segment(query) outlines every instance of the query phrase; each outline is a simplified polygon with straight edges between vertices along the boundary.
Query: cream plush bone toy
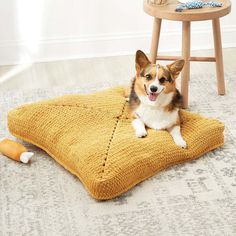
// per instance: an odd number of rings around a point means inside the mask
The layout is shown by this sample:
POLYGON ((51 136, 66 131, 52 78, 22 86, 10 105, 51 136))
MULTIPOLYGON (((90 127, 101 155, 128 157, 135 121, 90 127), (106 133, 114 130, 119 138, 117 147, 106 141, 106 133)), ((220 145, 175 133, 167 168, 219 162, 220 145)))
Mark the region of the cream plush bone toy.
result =
POLYGON ((34 154, 33 152, 28 152, 28 150, 21 144, 9 139, 5 138, 1 139, 0 140, 0 153, 14 160, 19 162, 28 163, 34 154))

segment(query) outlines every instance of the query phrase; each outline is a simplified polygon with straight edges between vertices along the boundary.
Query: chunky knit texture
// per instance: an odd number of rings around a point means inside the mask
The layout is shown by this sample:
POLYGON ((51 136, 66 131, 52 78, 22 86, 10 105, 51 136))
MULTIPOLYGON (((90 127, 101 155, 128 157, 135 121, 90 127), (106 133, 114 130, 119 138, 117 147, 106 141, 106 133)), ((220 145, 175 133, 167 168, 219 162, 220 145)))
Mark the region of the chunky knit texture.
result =
POLYGON ((211 150, 223 145, 224 141, 223 131, 225 126, 220 122, 214 119, 208 119, 185 111, 181 111, 181 118, 182 122, 181 127, 182 134, 188 145, 188 149, 182 149, 175 145, 169 133, 165 131, 156 131, 149 129, 147 138, 137 139, 131 125, 130 114, 127 103, 124 96, 124 88, 117 87, 90 95, 70 95, 22 106, 8 113, 8 126, 11 133, 17 137, 29 142, 43 149, 67 170, 79 177, 86 188, 94 198, 103 200, 112 198, 121 194, 140 182, 155 174, 159 171, 176 164, 194 159, 211 150))

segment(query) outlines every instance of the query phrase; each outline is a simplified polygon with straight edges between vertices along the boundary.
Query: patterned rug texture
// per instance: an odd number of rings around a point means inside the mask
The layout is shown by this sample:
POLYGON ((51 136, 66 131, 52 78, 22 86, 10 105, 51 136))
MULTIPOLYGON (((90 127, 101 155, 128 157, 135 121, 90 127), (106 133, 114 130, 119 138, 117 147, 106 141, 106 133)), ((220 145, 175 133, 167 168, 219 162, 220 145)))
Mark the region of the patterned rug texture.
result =
MULTIPOLYGON (((215 75, 192 76, 190 83, 190 111, 209 117, 217 118, 225 123, 225 146, 207 154, 198 160, 176 166, 162 172, 138 185, 118 198, 108 201, 96 201, 90 197, 78 179, 65 170, 43 151, 32 145, 24 143, 30 150, 34 151, 36 155, 29 165, 20 164, 0 155, 0 236, 10 235, 41 236, 107 235, 166 236, 178 236, 205 235, 209 236, 236 235, 236 101, 236 73, 226 74, 227 96, 218 96, 216 90, 215 75)), ((102 84, 87 82, 72 88, 37 89, 29 91, 11 91, 0 94, 0 137, 11 137, 7 130, 7 111, 21 104, 71 93, 87 93, 126 83, 128 81, 125 77, 118 82, 112 81, 108 84, 102 84)))

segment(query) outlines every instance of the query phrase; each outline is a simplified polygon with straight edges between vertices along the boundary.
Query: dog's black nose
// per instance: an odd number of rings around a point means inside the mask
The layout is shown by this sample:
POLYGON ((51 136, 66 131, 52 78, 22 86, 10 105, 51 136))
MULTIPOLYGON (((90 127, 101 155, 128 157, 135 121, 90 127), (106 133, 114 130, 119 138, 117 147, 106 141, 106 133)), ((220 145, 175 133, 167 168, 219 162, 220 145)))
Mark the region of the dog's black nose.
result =
POLYGON ((156 86, 152 85, 150 88, 150 91, 154 93, 157 92, 158 88, 156 86))

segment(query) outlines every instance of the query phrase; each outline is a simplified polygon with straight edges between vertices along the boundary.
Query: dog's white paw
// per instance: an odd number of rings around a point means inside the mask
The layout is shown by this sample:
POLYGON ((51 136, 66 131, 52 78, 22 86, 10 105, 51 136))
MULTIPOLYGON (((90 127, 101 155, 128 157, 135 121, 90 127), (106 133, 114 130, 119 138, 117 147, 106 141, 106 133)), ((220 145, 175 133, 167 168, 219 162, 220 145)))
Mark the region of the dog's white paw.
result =
POLYGON ((187 148, 187 143, 185 142, 186 141, 181 138, 177 138, 179 139, 175 139, 175 141, 176 145, 182 148, 187 148))
POLYGON ((144 129, 137 129, 135 133, 136 133, 136 137, 141 138, 148 136, 147 135, 147 131, 144 129))
POLYGON ((140 120, 138 119, 136 119, 132 121, 132 124, 135 130, 136 137, 141 138, 147 136, 147 131, 146 131, 144 123, 140 120))

